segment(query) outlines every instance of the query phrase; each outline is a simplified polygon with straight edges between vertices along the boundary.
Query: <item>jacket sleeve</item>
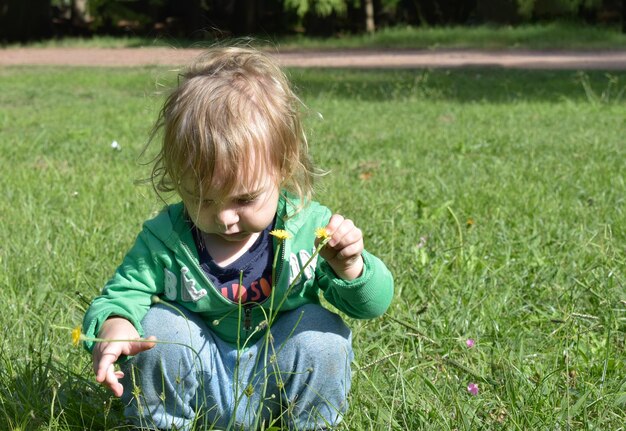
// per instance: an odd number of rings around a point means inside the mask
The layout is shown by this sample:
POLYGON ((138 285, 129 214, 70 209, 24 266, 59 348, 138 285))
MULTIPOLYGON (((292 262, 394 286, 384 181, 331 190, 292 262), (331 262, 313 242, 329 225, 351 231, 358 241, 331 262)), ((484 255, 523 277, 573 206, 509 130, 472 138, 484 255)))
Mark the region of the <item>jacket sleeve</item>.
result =
POLYGON ((350 281, 338 278, 328 263, 322 259, 317 269, 317 278, 320 289, 324 292, 324 296, 332 305, 352 318, 365 319, 378 317, 385 313, 389 306, 393 297, 393 276, 381 260, 364 250, 362 255, 364 260, 364 270, 360 277, 350 281))
MULTIPOLYGON (((162 283, 157 281, 163 278, 161 266, 158 268, 150 250, 149 241, 159 241, 144 229, 137 238, 135 243, 125 257, 113 276, 106 284, 100 295, 94 299, 87 311, 83 320, 83 331, 86 337, 97 337, 105 320, 113 315, 125 318, 131 322, 139 332, 140 336, 144 336, 143 330, 140 323, 151 305, 152 295, 158 294, 163 290, 162 283)), ((94 343, 87 341, 84 346, 90 352, 93 348, 94 343)))

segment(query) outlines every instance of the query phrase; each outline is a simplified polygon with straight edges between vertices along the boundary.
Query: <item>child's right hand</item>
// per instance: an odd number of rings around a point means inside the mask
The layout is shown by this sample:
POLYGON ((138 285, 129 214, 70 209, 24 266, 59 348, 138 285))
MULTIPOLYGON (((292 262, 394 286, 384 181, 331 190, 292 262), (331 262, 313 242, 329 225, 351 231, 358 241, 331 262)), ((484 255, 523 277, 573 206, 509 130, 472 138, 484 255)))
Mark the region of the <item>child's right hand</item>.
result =
MULTIPOLYGON (((104 385, 110 389, 116 397, 120 397, 123 392, 123 387, 119 381, 125 375, 120 371, 115 371, 114 365, 121 355, 132 356, 154 347, 156 343, 143 341, 134 342, 130 341, 113 341, 109 342, 103 341, 95 344, 92 354, 93 368, 96 375, 96 381, 104 385)), ((98 338, 117 340, 129 340, 140 339, 139 334, 131 322, 126 319, 119 317, 111 317, 105 321, 98 335, 98 338)), ((157 340, 152 335, 148 340, 157 340)))

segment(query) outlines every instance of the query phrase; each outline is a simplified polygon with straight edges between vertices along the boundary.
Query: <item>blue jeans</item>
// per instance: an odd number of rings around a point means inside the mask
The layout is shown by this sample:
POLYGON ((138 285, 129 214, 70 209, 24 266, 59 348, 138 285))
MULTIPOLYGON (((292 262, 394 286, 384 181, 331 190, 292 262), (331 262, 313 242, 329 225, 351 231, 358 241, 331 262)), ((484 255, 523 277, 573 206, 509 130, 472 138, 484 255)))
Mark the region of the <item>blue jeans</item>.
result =
POLYGON ((179 307, 180 312, 160 303, 151 308, 142 322, 146 335, 155 335, 158 340, 175 342, 180 344, 159 343, 152 349, 137 355, 122 366, 125 376, 122 382, 125 390, 121 400, 126 404, 125 413, 138 427, 169 429, 211 428, 237 430, 254 430, 264 421, 267 427, 271 421, 277 420, 292 430, 312 430, 335 426, 340 421, 347 408, 346 398, 350 388, 351 378, 350 364, 352 360, 351 333, 340 317, 319 305, 309 304, 282 314, 270 328, 270 343, 265 342, 265 337, 247 347, 240 349, 221 340, 196 314, 179 307))

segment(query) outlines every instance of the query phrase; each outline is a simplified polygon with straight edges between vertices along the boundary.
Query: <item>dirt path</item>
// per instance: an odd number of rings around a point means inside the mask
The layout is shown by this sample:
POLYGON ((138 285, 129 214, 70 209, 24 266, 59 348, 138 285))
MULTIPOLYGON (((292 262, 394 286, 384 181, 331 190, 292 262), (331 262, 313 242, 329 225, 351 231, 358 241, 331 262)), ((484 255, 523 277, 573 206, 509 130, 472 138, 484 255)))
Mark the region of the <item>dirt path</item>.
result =
MULTIPOLYGON (((293 67, 404 68, 488 66, 508 68, 593 70, 626 70, 626 51, 549 52, 517 51, 486 52, 482 51, 454 50, 428 51, 396 50, 342 50, 338 51, 310 51, 286 52, 275 54, 284 66, 293 67)), ((130 67, 150 65, 173 66, 183 65, 202 51, 201 49, 133 48, 106 49, 101 48, 10 48, 0 50, 0 66, 27 65, 49 65, 130 67)))

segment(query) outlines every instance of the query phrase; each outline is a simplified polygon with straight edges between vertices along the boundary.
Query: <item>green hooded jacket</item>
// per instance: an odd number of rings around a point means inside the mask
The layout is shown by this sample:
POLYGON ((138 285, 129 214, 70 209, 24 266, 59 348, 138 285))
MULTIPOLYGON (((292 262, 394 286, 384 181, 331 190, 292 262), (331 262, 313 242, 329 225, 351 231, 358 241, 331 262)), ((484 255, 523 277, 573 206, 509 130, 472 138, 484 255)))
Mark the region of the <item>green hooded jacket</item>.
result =
MULTIPOLYGON (((274 238, 274 251, 279 254, 275 271, 275 286, 270 296, 262 303, 240 303, 229 300, 214 288, 200 266, 198 254, 182 203, 168 206, 154 218, 146 222, 132 247, 100 295, 93 300, 84 317, 83 332, 89 338, 97 336, 105 320, 112 316, 124 317, 133 323, 142 337, 150 335, 143 332, 141 321, 153 303, 162 300, 199 314, 219 337, 234 345, 256 341, 261 335, 262 322, 272 321, 277 313, 297 308, 306 303, 320 303, 319 295, 320 289, 328 302, 350 317, 364 319, 377 317, 383 314, 390 304, 393 294, 393 279, 391 273, 379 259, 364 250, 363 255, 365 267, 361 276, 351 281, 345 281, 337 277, 329 265, 321 258, 314 258, 306 268, 302 269, 313 254, 316 228, 326 226, 331 216, 330 210, 314 202, 300 209, 298 201, 280 196, 275 229, 285 229, 291 237, 283 241, 274 238)), ((90 351, 93 347, 93 342, 86 341, 84 346, 90 351)))

